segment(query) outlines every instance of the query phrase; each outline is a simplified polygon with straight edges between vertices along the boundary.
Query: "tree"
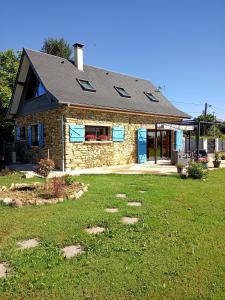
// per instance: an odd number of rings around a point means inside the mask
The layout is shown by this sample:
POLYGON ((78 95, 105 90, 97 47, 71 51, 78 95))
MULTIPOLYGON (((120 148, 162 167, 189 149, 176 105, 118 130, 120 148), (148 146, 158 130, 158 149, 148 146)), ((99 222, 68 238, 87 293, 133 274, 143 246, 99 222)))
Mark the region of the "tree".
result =
POLYGON ((41 51, 49 54, 61 57, 66 59, 70 59, 70 58, 72 51, 70 46, 68 42, 66 42, 63 38, 57 39, 51 38, 47 38, 44 42, 41 51))
POLYGON ((21 52, 15 52, 11 49, 0 52, 0 134, 1 140, 12 141, 13 137, 12 133, 13 125, 12 121, 6 120, 5 117, 13 92, 16 76, 18 70, 20 57, 21 57, 21 52))
POLYGON ((10 49, 3 52, 0 52, 0 109, 3 109, 8 107, 10 100, 12 96, 15 80, 18 69, 21 53, 19 52, 15 53, 12 49, 10 49))

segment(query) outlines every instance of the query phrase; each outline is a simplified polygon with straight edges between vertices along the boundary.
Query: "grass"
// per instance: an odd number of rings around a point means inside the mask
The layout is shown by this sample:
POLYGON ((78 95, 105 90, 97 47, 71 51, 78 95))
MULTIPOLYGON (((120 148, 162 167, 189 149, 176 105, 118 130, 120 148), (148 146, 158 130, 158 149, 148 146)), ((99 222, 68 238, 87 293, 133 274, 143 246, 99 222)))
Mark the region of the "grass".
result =
MULTIPOLYGON (((79 180, 90 184, 89 192, 78 200, 37 207, 32 206, 16 209, 0 205, 0 262, 8 262, 12 274, 6 279, 0 279, 0 299, 224 299, 225 291, 225 201, 225 170, 210 172, 209 181, 183 180, 175 176, 131 175, 79 176, 79 180), (62 247, 78 243, 85 246, 86 254, 69 260, 64 259, 60 253, 62 247), (16 242, 28 238, 38 238, 42 242, 40 247, 22 251, 16 250, 16 242), (83 229, 93 225, 99 225, 107 228, 106 232, 96 236, 89 236, 83 229), (123 225, 120 220, 124 216, 136 216, 140 218, 139 223, 134 225, 123 225), (142 207, 128 207, 126 204, 129 199, 142 201, 142 207), (119 212, 113 215, 103 211, 107 207, 119 207, 119 212), (127 199, 117 199, 115 193, 127 193, 127 199), (141 195, 140 191, 145 189, 146 193, 141 195)), ((22 180, 17 175, 6 177, 0 177, 0 185, 9 185, 13 182, 22 180)))

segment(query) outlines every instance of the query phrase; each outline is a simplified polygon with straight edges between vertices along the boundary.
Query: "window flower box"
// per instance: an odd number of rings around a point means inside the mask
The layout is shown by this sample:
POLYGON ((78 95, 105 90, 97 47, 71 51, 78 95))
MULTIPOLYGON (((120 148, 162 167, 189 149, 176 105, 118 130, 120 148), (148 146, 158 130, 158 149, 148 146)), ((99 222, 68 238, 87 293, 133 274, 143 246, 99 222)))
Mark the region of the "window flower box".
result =
POLYGON ((90 141, 96 141, 96 135, 92 134, 89 134, 85 136, 85 140, 90 141))
POLYGON ((107 135, 101 135, 97 138, 101 141, 108 141, 109 140, 109 136, 107 135))

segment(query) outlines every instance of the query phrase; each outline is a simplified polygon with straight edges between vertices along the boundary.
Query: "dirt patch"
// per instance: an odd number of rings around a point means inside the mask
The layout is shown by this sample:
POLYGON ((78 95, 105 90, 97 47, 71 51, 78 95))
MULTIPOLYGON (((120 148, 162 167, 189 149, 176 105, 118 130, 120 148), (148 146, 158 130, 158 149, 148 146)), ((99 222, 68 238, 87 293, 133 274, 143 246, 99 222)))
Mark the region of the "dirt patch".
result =
POLYGON ((7 264, 5 263, 0 263, 0 278, 6 278, 7 276, 8 271, 7 270, 7 264))
POLYGON ((122 193, 119 193, 115 195, 117 196, 115 197, 123 199, 127 198, 127 195, 122 193))
POLYGON ((139 218, 135 217, 123 217, 122 219, 122 223, 127 224, 136 224, 139 220, 139 218))
POLYGON ((69 259, 75 256, 81 255, 81 254, 85 253, 84 248, 79 244, 75 245, 68 246, 62 249, 62 252, 64 257, 69 259))
POLYGON ((134 201, 130 201, 126 204, 129 206, 139 207, 143 205, 142 204, 141 202, 134 201))
POLYGON ((115 213, 118 212, 118 208, 107 208, 106 207, 105 212, 111 213, 115 213))
POLYGON ((106 230, 105 229, 104 227, 100 227, 96 226, 98 227, 93 227, 85 229, 86 232, 90 234, 97 234, 102 233, 106 230))
POLYGON ((40 244, 40 242, 36 239, 28 239, 30 240, 25 240, 17 243, 18 248, 22 250, 32 248, 38 247, 40 244))

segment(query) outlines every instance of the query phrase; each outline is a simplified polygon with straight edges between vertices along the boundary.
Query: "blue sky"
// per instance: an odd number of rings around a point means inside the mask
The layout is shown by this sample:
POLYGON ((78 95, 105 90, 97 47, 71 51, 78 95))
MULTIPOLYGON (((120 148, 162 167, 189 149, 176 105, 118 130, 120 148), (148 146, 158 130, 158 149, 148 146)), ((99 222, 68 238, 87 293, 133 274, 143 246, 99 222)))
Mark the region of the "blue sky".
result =
POLYGON ((219 0, 116 0, 112 1, 102 0, 71 1, 67 0, 61 1, 44 0, 34 1, 23 0, 17 1, 1 0, 0 23, 0 52, 10 48, 21 50, 24 46, 38 51, 41 47, 44 39, 48 37, 64 37, 71 45, 78 41, 85 44, 85 63, 151 80, 157 86, 164 86, 163 92, 175 105, 194 116, 202 112, 205 101, 211 104, 210 112, 215 111, 220 118, 225 118, 225 0, 219 0))

